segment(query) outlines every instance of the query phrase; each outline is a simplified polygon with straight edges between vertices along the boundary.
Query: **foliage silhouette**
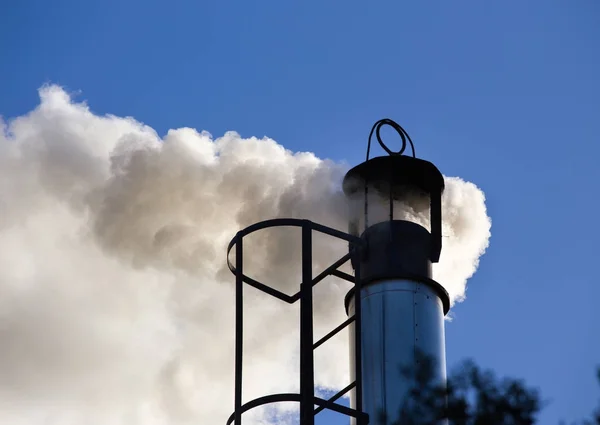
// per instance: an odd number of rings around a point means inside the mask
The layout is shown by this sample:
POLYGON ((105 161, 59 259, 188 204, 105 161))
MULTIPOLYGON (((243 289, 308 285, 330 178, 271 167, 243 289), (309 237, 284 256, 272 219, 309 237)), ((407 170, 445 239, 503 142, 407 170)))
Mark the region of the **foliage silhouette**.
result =
MULTIPOLYGON (((382 412, 373 425, 525 425, 537 424, 536 417, 544 406, 538 390, 527 386, 523 381, 509 378, 499 379, 490 370, 482 370, 472 361, 466 361, 448 378, 446 386, 434 381, 434 362, 422 354, 417 354, 416 367, 400 369, 402 374, 409 384, 409 389, 396 418, 388 418, 382 412)), ((571 425, 600 425, 600 404, 592 418, 571 425)), ((600 385, 600 367, 597 372, 600 385)))

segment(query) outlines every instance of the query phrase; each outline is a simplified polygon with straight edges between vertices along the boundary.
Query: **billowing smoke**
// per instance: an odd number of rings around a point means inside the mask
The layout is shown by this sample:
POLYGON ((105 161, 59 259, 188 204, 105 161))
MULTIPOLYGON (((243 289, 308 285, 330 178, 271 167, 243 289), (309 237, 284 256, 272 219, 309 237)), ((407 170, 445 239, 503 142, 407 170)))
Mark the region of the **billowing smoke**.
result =
MULTIPOLYGON (((232 411, 234 303, 233 278, 225 264, 225 246, 238 229, 257 221, 282 216, 306 218, 346 231, 348 219, 340 187, 345 167, 307 153, 292 153, 270 139, 242 138, 232 131, 219 138, 188 128, 171 130, 162 140, 153 129, 130 118, 94 115, 84 103, 75 103, 60 86, 42 87, 39 107, 4 124, 0 139, 0 424, 108 424, 113 425, 222 424, 232 411)), ((248 288, 247 292, 244 399, 297 388, 297 310, 248 288)), ((488 244, 490 229, 482 191, 459 178, 447 178, 444 199, 444 252, 434 274, 457 302, 464 298, 467 279, 476 271, 478 260, 488 244)), ((248 237, 244 258, 249 273, 290 294, 298 289, 300 249, 297 230, 273 230, 248 237)), ((317 383, 323 388, 342 387, 348 379, 346 334, 319 348, 317 359, 317 383)), ((329 278, 316 287, 316 338, 345 319, 342 301, 348 285, 329 278)), ((347 244, 323 237, 315 240, 315 272, 343 255, 347 244)), ((271 411, 262 411, 251 417, 254 423, 270 423, 271 411)))

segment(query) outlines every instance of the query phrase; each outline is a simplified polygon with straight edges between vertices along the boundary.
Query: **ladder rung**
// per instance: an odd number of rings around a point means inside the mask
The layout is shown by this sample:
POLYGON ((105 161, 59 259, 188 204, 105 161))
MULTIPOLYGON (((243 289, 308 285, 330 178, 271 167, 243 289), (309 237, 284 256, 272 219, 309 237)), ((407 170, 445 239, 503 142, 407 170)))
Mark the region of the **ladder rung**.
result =
POLYGON ((355 320, 355 316, 353 315, 329 333, 320 339, 320 340, 313 344, 313 350, 317 348, 335 335, 349 324, 353 322, 355 320))
MULTIPOLYGON (((330 403, 332 404, 341 397, 356 386, 356 381, 354 381, 343 389, 327 400, 328 405, 330 403)), ((314 412, 315 415, 328 407, 326 405, 322 405, 318 407, 317 407, 314 412)))

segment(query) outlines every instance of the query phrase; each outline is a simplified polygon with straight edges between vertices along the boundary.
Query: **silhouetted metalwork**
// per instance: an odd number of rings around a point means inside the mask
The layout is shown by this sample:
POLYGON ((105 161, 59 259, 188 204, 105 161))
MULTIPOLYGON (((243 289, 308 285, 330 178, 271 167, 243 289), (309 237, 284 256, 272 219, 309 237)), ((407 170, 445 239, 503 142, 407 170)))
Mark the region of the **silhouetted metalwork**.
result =
POLYGON ((361 270, 361 290, 350 290, 345 299, 346 310, 350 318, 361 309, 362 359, 353 358, 351 349, 351 363, 362 362, 363 383, 362 400, 351 400, 351 406, 365 411, 376 425, 389 425, 398 419, 401 400, 410 390, 409 383, 396 372, 401 368, 418 368, 420 359, 414 353, 422 351, 433 358, 437 366, 432 370, 437 381, 446 382, 444 316, 450 309, 450 300, 447 291, 432 278, 432 264, 439 261, 442 244, 442 221, 441 198, 445 186, 442 174, 432 163, 416 158, 414 144, 406 131, 392 120, 384 119, 375 123, 369 135, 366 160, 349 171, 343 180, 343 190, 351 202, 363 202, 364 209, 356 208, 349 224, 350 232, 363 240, 362 255, 352 257, 352 266, 361 270), (381 128, 391 126, 400 137, 403 146, 396 152, 391 150, 381 139, 381 128), (371 140, 374 133, 379 144, 388 155, 370 159, 371 140), (409 143, 413 156, 403 155, 409 143), (414 209, 419 211, 417 224, 417 216, 405 213, 414 209), (425 227, 427 215, 431 232, 425 227))
POLYGON ((412 152, 412 157, 415 158, 416 154, 412 140, 406 131, 397 123, 390 119, 386 118, 378 121, 374 124, 369 135, 366 156, 366 161, 370 160, 369 159, 371 144, 373 133, 375 134, 379 144, 390 156, 398 155, 402 155, 406 148, 407 139, 410 144, 412 152), (401 137, 402 145, 401 149, 397 153, 388 148, 381 138, 380 130, 385 125, 390 125, 399 135, 401 137))
POLYGON ((381 412, 392 415, 385 420, 394 420, 400 399, 409 387, 396 373, 399 366, 416 366, 415 352, 419 349, 432 356, 440 367, 435 370, 436 378, 445 382, 445 349, 443 317, 449 310, 449 296, 445 289, 431 278, 431 264, 439 261, 442 244, 441 228, 442 224, 441 198, 444 187, 444 177, 432 163, 416 158, 414 145, 409 135, 400 125, 389 119, 376 122, 369 135, 366 161, 351 169, 344 178, 343 191, 350 201, 364 201, 364 213, 356 212, 349 223, 350 233, 344 233, 307 220, 277 219, 260 222, 240 231, 229 245, 227 255, 229 268, 236 277, 235 409, 227 424, 241 425, 242 414, 252 408, 275 402, 290 401, 299 403, 300 425, 314 425, 314 415, 327 408, 351 416, 353 424, 365 425, 381 412), (289 304, 300 301, 300 394, 273 394, 242 404, 243 312, 243 291, 245 283, 289 304), (243 237, 253 232, 277 226, 294 226, 302 229, 302 272, 300 290, 291 296, 243 274, 243 237), (345 327, 349 327, 351 335, 351 383, 328 400, 315 397, 314 378, 314 351, 345 327), (318 341, 313 340, 313 287, 327 276, 335 276, 355 284, 344 300, 349 318, 318 341), (314 230, 349 242, 349 252, 317 276, 312 277, 312 237, 314 230), (431 231, 416 223, 395 217, 394 202, 412 200, 414 196, 428 198, 429 219, 431 231), (389 212, 385 209, 379 222, 370 223, 369 195, 388 200, 389 212), (381 128, 387 125, 396 130, 402 141, 401 149, 395 153, 381 140, 381 128), (373 133, 388 156, 369 158, 373 133), (336 400, 351 391, 351 408, 337 404, 336 400), (354 277, 338 269, 350 259, 355 273, 354 277), (230 262, 229 254, 235 245, 236 265, 230 262), (412 156, 403 155, 408 143, 412 149, 412 156))
POLYGON ((346 175, 343 182, 344 193, 350 198, 364 193, 364 213, 362 229, 358 229, 358 221, 355 225, 357 235, 370 228, 368 201, 369 190, 387 195, 389 204, 389 220, 394 221, 394 202, 406 194, 407 188, 420 190, 430 198, 430 218, 431 238, 430 251, 429 255, 431 262, 435 263, 439 261, 442 244, 441 228, 442 224, 441 209, 441 197, 445 187, 443 175, 432 163, 415 157, 414 144, 404 129, 391 120, 386 119, 376 122, 369 136, 366 161, 351 169, 346 175), (382 141, 380 135, 380 128, 384 125, 389 125, 396 129, 402 140, 402 148, 397 152, 391 151, 382 141), (389 155, 369 159, 371 140, 374 130, 380 144, 389 155), (410 141, 413 157, 402 155, 406 147, 406 140, 410 141))
POLYGON ((234 412, 227 421, 227 425, 241 425, 242 414, 250 409, 267 404, 281 402, 298 402, 300 409, 300 425, 314 425, 314 416, 326 408, 356 418, 358 425, 368 425, 368 415, 358 409, 353 409, 334 402, 354 388, 356 398, 361 402, 357 405, 362 405, 361 338, 361 312, 359 304, 354 315, 315 343, 313 339, 313 313, 312 288, 326 277, 333 275, 352 282, 356 291, 360 291, 360 267, 356 269, 354 277, 337 270, 355 255, 361 255, 362 242, 360 238, 307 220, 293 219, 273 219, 254 224, 238 232, 228 246, 227 259, 229 268, 236 277, 236 325, 235 348, 235 393, 234 412), (242 404, 243 348, 243 289, 245 283, 280 300, 290 304, 300 301, 300 390, 298 394, 289 393, 268 395, 242 404), (282 226, 300 227, 302 231, 302 278, 299 291, 293 295, 287 295, 244 274, 243 267, 243 237, 258 230, 282 226), (324 400, 315 396, 314 379, 314 350, 351 323, 355 325, 354 349, 359 360, 355 364, 354 374, 357 379, 328 400, 324 400), (312 272, 312 236, 313 230, 349 242, 350 252, 339 259, 313 279, 312 272), (236 256, 235 265, 230 261, 230 252, 235 247, 236 256))

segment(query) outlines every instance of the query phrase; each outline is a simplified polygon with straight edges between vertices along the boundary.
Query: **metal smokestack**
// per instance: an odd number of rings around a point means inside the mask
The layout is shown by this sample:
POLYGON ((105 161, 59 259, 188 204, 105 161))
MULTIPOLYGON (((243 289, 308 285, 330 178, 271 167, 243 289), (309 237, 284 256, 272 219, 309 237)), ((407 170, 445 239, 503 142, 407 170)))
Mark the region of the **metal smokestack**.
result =
MULTIPOLYGON (((375 124, 369 137, 366 161, 350 170, 345 177, 343 188, 346 195, 356 207, 350 223, 350 233, 360 237, 364 242, 361 254, 353 256, 352 263, 355 269, 360 265, 361 285, 358 295, 354 289, 346 296, 346 311, 350 317, 354 316, 357 295, 361 300, 362 394, 362 406, 357 406, 353 392, 351 402, 352 407, 368 413, 372 425, 386 425, 397 421, 401 406, 412 384, 401 373, 402 368, 418 368, 422 353, 434 361, 434 378, 439 382, 446 382, 444 318, 449 309, 449 296, 442 286, 431 279, 431 264, 439 260, 441 249, 441 196, 444 189, 444 177, 433 164, 415 157, 414 146, 408 134, 395 122, 385 119, 375 124), (392 151, 381 141, 380 130, 383 125, 391 125, 402 138, 402 149, 396 153, 392 151), (428 210, 430 232, 422 225, 407 219, 407 210, 423 209, 423 200, 428 200, 424 207, 428 210), (371 138, 374 131, 381 146, 390 155, 369 159, 371 138), (412 156, 403 155, 408 140, 412 149, 412 156)), ((351 371, 355 370, 355 346, 350 343, 351 371)), ((354 340, 354 325, 351 325, 351 340, 354 340)))
POLYGON ((228 246, 228 266, 236 278, 235 371, 234 410, 225 425, 242 425, 242 415, 249 410, 273 403, 294 402, 299 404, 300 425, 314 425, 316 415, 326 409, 349 416, 356 425, 389 425, 397 420, 404 397, 412 384, 401 375, 401 368, 417 368, 421 353, 435 361, 434 378, 444 382, 446 376, 444 330, 444 316, 449 310, 449 294, 431 278, 431 264, 439 260, 441 249, 441 196, 444 189, 444 179, 438 169, 429 162, 415 158, 414 146, 408 134, 395 122, 386 119, 376 122, 369 136, 366 161, 348 172, 343 183, 343 189, 352 206, 358 205, 349 224, 350 232, 346 233, 307 220, 280 218, 259 222, 239 231, 228 246), (270 394, 243 402, 243 310, 245 286, 250 286, 288 304, 300 303, 300 356, 299 393, 270 394), (301 254, 302 268, 300 288, 294 295, 286 294, 245 274, 243 265, 244 239, 247 235, 274 227, 296 227, 301 229, 301 254), (347 386, 326 400, 316 396, 314 384, 314 352, 348 325, 351 329, 350 347, 352 380, 347 386), (345 298, 348 319, 315 342, 313 335, 313 288, 328 276, 335 276, 353 283, 354 287, 345 298), (312 233, 320 233, 349 243, 349 252, 317 275, 312 274, 312 233), (381 141, 380 130, 383 125, 391 125, 401 137, 403 147, 397 152, 392 151, 381 141), (390 155, 369 159, 371 139, 374 133, 381 146, 390 155), (339 398, 352 391, 351 408, 338 403, 339 398), (340 269, 350 260, 356 275, 351 276, 340 269), (412 149, 412 156, 403 155, 408 141, 412 149), (229 256, 235 252, 235 261, 229 256))

